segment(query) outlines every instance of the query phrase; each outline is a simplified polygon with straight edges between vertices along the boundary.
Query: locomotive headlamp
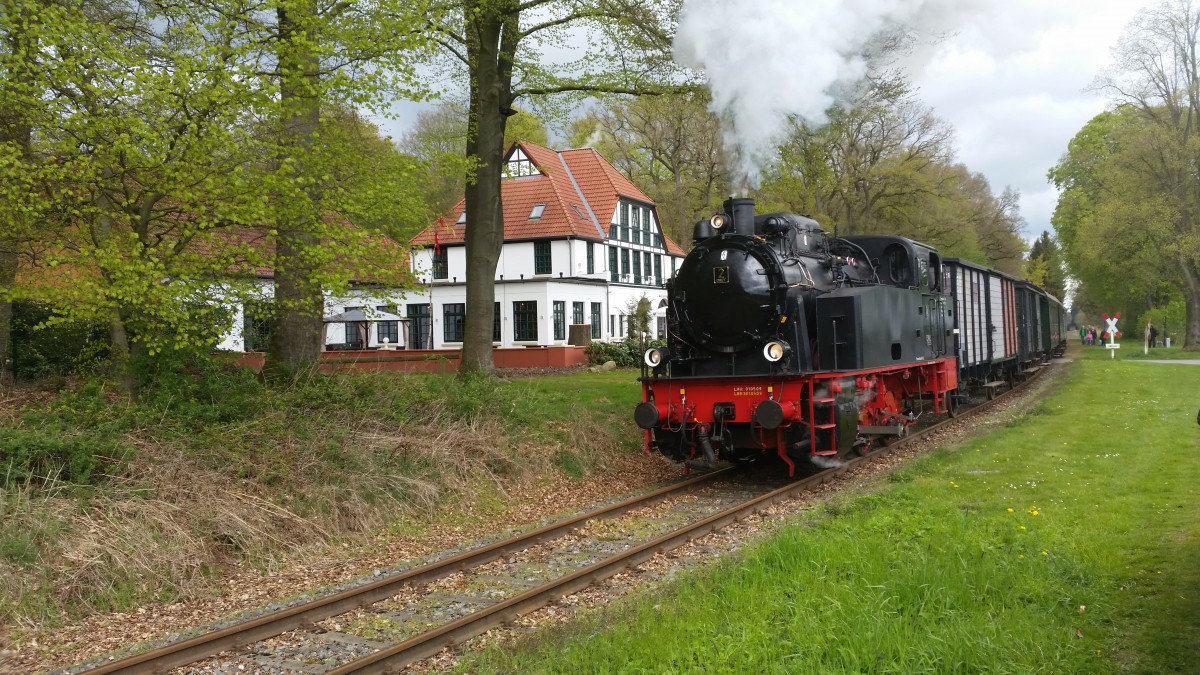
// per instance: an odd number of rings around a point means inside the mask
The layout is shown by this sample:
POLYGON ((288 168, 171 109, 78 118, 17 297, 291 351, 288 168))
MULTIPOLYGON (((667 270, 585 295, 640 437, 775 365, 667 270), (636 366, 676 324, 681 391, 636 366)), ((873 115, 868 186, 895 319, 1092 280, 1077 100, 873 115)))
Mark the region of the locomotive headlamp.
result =
POLYGON ((654 347, 647 350, 644 354, 643 360, 646 365, 651 368, 657 368, 663 365, 669 358, 669 352, 665 349, 661 347, 654 347))
POLYGON ((720 230, 728 224, 728 217, 724 214, 716 214, 710 219, 710 223, 714 230, 720 230))
POLYGON ((787 356, 790 351, 789 347, 786 343, 778 341, 772 341, 765 344, 763 350, 764 358, 768 361, 773 363, 781 360, 787 356))

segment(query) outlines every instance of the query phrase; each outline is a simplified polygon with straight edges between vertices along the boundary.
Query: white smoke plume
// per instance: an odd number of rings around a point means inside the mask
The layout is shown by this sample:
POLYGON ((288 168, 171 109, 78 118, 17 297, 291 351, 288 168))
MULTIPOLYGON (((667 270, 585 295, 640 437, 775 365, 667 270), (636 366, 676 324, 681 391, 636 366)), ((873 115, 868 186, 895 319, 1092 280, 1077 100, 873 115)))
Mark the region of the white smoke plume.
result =
MULTIPOLYGON (((862 55, 882 31, 902 27, 923 36, 943 35, 954 30, 983 4, 983 0, 742 0, 685 0, 675 43, 675 59, 685 66, 705 72, 713 92, 712 108, 721 118, 727 147, 736 154, 737 170, 748 187, 756 186, 776 144, 782 139, 789 116, 797 116, 819 125, 840 91, 847 91, 867 74, 867 64, 862 55)), ((904 67, 910 71, 919 67, 932 52, 927 41, 905 57, 904 67)))

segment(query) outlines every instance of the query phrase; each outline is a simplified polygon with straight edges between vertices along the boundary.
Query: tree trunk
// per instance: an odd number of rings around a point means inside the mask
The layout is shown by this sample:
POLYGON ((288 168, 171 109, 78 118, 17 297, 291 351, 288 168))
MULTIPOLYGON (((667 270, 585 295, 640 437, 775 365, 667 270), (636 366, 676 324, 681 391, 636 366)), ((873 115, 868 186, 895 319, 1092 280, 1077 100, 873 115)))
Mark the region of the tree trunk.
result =
MULTIPOLYGON (((315 228, 320 215, 320 193, 314 181, 306 181, 307 203, 285 206, 277 230, 274 272, 274 311, 264 369, 271 374, 291 374, 315 364, 321 352, 323 289, 314 280, 313 264, 305 253, 321 244, 315 228)), ((320 90, 318 57, 311 42, 318 17, 316 0, 299 0, 278 9, 281 128, 283 146, 293 163, 293 178, 304 180, 307 176, 320 119, 320 90)))
POLYGON ((1182 260, 1180 266, 1184 283, 1185 303, 1186 307, 1185 318, 1185 327, 1182 348, 1187 351, 1200 350, 1200 270, 1197 270, 1197 265, 1187 260, 1182 260))
POLYGON ((460 375, 491 371, 494 366, 492 350, 495 292, 495 272, 504 240, 504 226, 501 190, 503 142, 507 118, 503 111, 511 108, 511 65, 508 59, 515 47, 502 44, 514 31, 506 28, 506 19, 497 12, 482 9, 482 15, 469 20, 468 47, 473 68, 470 89, 470 104, 467 155, 479 161, 473 180, 468 180, 465 188, 467 278, 464 341, 459 370, 460 375))
POLYGON ((109 324, 110 350, 110 363, 122 391, 130 401, 137 400, 137 383, 133 371, 133 354, 124 320, 119 310, 113 310, 109 324))
POLYGON ((3 292, 15 284, 17 264, 17 259, 15 247, 16 241, 14 237, 5 236, 0 238, 0 387, 11 385, 13 378, 12 305, 11 299, 3 292))
MULTIPOLYGON (((12 222, 0 223, 0 387, 11 384, 13 377, 12 306, 11 298, 6 291, 15 285, 18 262, 17 252, 19 237, 16 233, 25 229, 27 219, 21 216, 18 208, 7 211, 12 222)), ((15 57, 23 54, 25 58, 13 58, 14 65, 9 73, 9 81, 4 84, 18 94, 32 95, 33 76, 29 69, 34 57, 30 48, 31 41, 18 24, 14 25, 7 39, 9 53, 15 57)), ((31 140, 32 136, 32 127, 28 117, 17 103, 14 107, 0 110, 0 144, 14 144, 20 149, 23 160, 29 162, 32 156, 31 140)), ((28 10, 22 10, 22 20, 29 21, 28 10)))

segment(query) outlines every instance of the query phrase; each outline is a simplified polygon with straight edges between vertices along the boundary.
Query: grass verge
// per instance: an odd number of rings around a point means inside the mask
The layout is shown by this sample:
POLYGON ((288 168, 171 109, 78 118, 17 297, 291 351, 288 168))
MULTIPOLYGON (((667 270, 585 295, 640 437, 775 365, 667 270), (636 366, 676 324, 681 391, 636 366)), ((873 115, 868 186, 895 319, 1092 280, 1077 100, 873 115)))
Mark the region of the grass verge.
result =
POLYGON ((314 375, 267 387, 245 370, 216 368, 212 371, 164 375, 132 405, 93 382, 54 393, 25 392, 0 406, 0 463, 9 469, 0 479, 0 621, 0 649, 22 632, 42 629, 95 612, 124 611, 147 602, 184 600, 207 594, 231 565, 267 571, 335 542, 348 551, 386 529, 419 539, 430 528, 492 522, 516 505, 509 495, 531 482, 571 481, 603 470, 611 462, 631 462, 640 438, 629 414, 639 395, 632 371, 506 381, 388 373, 314 375))
POLYGON ((1200 433, 1194 417, 1200 401, 1200 368, 1095 358, 1072 351, 1079 359, 1055 394, 993 432, 938 451, 902 468, 866 495, 846 495, 802 516, 775 536, 648 595, 628 598, 570 625, 473 656, 460 665, 463 672, 882 673, 939 672, 1045 673, 1139 673, 1198 672, 1194 649, 1200 644, 1200 494, 1200 433))

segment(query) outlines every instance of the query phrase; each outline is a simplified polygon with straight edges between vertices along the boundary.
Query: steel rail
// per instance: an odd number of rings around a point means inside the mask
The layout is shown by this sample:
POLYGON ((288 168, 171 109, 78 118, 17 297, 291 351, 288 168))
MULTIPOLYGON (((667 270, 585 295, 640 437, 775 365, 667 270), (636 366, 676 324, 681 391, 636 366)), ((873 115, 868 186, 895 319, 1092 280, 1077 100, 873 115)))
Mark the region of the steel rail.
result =
MULTIPOLYGON (((393 673, 406 666, 427 658, 514 619, 550 604, 558 598, 576 593, 595 583, 648 560, 657 554, 676 548, 754 513, 774 503, 826 482, 859 464, 894 452, 953 422, 960 422, 992 408, 1021 388, 1017 388, 907 436, 897 442, 881 447, 834 467, 776 489, 610 557, 555 580, 358 659, 325 673, 331 675, 393 673)), ((1034 379, 1030 378, 1023 383, 1022 388, 1034 379)))
MULTIPOLYGON (((567 534, 594 518, 611 518, 732 473, 740 467, 733 467, 708 473, 532 530, 300 605, 280 610, 254 619, 85 670, 89 675, 160 673, 291 631, 367 606, 393 596, 406 586, 425 583, 567 534)), ((856 465, 896 451, 951 422, 960 422, 994 407, 1041 375, 1039 370, 1016 387, 972 408, 961 410, 952 418, 926 427, 867 454, 765 494, 534 589, 332 670, 328 674, 389 672, 432 655, 486 631, 517 616, 523 615, 644 561, 659 552, 675 548, 811 486, 825 482, 856 465)))
POLYGON ((732 467, 698 476, 640 495, 492 543, 293 607, 280 610, 231 626, 114 661, 83 671, 91 675, 161 673, 176 667, 187 665, 230 649, 235 649, 376 603, 399 593, 404 587, 433 581, 458 571, 483 564, 509 553, 519 551, 539 543, 564 536, 592 519, 615 517, 628 511, 672 496, 736 471, 740 467, 732 467))
POLYGON ((846 466, 827 470, 808 478, 784 486, 629 549, 558 579, 467 615, 437 628, 329 671, 325 675, 392 673, 405 666, 437 654, 442 650, 483 633, 516 617, 533 611, 553 602, 557 598, 575 593, 599 581, 646 561, 657 554, 680 546, 692 540, 705 535, 809 486, 819 484, 850 467, 846 466))

